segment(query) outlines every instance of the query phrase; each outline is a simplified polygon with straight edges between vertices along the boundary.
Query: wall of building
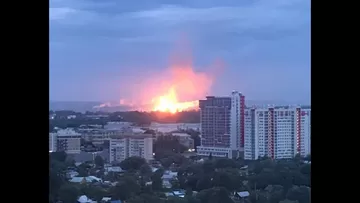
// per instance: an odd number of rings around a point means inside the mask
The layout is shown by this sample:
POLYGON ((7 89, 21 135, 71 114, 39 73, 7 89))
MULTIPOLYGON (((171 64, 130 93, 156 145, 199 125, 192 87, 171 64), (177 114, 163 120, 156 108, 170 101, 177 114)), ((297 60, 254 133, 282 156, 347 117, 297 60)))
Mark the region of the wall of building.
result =
POLYGON ((286 108, 278 108, 270 107, 272 108, 247 109, 245 113, 245 159, 256 159, 259 157, 267 156, 276 159, 293 158, 296 154, 300 153, 301 156, 305 156, 310 153, 311 132, 310 127, 311 109, 301 109, 300 107, 286 108))
POLYGON ((123 135, 115 137, 110 138, 110 147, 109 151, 110 155, 110 162, 114 162, 115 161, 120 162, 129 157, 136 156, 142 157, 146 159, 148 161, 153 159, 153 139, 151 135, 138 135, 135 134, 131 135, 123 135))
POLYGON ((231 121, 230 134, 230 146, 232 150, 236 150, 243 151, 244 145, 244 133, 245 129, 244 122, 245 100, 245 97, 240 93, 236 91, 233 91, 231 95, 231 118, 230 123, 231 121))
POLYGON ((49 133, 49 151, 64 151, 69 154, 80 153, 80 146, 81 134, 77 133, 72 129, 68 128, 69 129, 63 129, 59 130, 55 133, 49 133))

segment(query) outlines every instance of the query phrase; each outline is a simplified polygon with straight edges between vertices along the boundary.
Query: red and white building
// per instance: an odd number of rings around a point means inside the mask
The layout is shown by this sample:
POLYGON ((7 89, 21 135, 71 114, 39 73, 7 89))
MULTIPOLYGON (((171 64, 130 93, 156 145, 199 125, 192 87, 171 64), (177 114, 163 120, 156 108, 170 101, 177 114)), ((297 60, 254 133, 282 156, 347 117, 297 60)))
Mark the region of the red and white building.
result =
POLYGON ((245 159, 252 160, 265 156, 275 159, 291 158, 298 154, 305 156, 311 153, 310 149, 311 137, 311 108, 303 109, 300 107, 271 107, 267 108, 251 108, 245 110, 245 133, 244 156, 245 159))

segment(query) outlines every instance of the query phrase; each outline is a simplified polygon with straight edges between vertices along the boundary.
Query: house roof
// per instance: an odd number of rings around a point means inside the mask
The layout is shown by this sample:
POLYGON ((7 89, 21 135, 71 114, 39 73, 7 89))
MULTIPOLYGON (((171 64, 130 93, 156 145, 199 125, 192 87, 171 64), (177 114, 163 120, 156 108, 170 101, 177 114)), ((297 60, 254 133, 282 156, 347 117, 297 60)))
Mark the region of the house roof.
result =
POLYGON ((120 200, 114 200, 110 201, 110 203, 122 203, 122 201, 120 200))
POLYGON ((93 182, 94 180, 98 182, 100 182, 103 180, 94 176, 89 176, 87 177, 74 177, 68 181, 71 181, 69 182, 80 183, 85 179, 86 182, 93 182))
POLYGON ((243 198, 244 197, 248 197, 250 195, 248 191, 243 191, 241 192, 237 192, 237 196, 238 195, 243 198))

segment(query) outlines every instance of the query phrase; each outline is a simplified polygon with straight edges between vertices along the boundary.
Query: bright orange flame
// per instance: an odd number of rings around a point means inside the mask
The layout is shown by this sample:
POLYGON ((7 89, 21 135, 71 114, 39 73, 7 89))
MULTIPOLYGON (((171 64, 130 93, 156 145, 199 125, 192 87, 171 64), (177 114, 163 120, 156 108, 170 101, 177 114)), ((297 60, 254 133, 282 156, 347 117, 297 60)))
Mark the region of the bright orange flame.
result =
POLYGON ((154 106, 153 110, 155 111, 168 112, 174 113, 179 112, 186 110, 193 109, 197 108, 198 104, 198 101, 180 102, 178 102, 177 96, 174 88, 172 87, 171 87, 168 93, 165 95, 159 97, 152 102, 154 102, 154 106))
MULTIPOLYGON (((145 76, 138 75, 123 84, 128 88, 124 88, 123 91, 129 91, 128 95, 125 99, 121 99, 119 105, 125 105, 133 110, 156 111, 174 113, 189 110, 198 110, 198 99, 203 98, 209 94, 215 78, 219 76, 225 65, 221 60, 217 60, 208 70, 196 71, 195 67, 193 63, 192 54, 190 47, 186 38, 182 38, 176 44, 176 51, 170 56, 169 67, 165 70, 158 72, 148 71, 150 72, 141 74, 145 76)), ((113 105, 105 103, 100 106, 100 107, 113 105)), ((147 67, 147 70, 151 70, 151 67, 147 67)))

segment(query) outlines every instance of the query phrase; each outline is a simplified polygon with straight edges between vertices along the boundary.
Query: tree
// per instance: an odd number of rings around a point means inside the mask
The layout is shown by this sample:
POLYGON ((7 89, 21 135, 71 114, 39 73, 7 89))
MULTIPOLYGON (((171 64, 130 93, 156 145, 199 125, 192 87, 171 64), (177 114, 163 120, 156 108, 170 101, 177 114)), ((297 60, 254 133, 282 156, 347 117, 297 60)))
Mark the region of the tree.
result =
POLYGON ((51 152, 50 155, 50 160, 55 160, 61 162, 65 162, 67 157, 67 154, 63 151, 59 151, 61 152, 51 152))
POLYGON ((311 165, 309 164, 305 164, 301 166, 300 171, 301 173, 305 175, 310 176, 311 170, 311 165))
POLYGON ((213 161, 205 161, 202 166, 203 170, 205 174, 211 174, 215 172, 215 165, 213 161))
POLYGON ((76 202, 78 197, 80 194, 80 193, 79 189, 75 186, 71 184, 67 183, 68 184, 63 184, 60 188, 58 192, 58 196, 59 200, 63 202, 64 203, 72 203, 76 202))
POLYGON ((151 177, 152 183, 152 189, 155 191, 160 191, 162 190, 163 180, 162 182, 163 171, 160 169, 158 170, 154 173, 153 174, 151 177))
POLYGON ((165 203, 165 201, 159 197, 154 195, 148 194, 140 194, 142 195, 133 197, 127 201, 125 202, 130 203, 165 203))
POLYGON ((82 195, 85 195, 93 200, 97 201, 101 201, 101 200, 104 196, 108 196, 108 194, 105 190, 100 187, 95 186, 93 185, 84 184, 80 185, 80 191, 82 195))
POLYGON ((134 196, 140 192, 140 186, 134 178, 134 177, 126 175, 120 179, 118 183, 115 187, 111 187, 110 190, 110 194, 112 197, 112 199, 119 199, 123 201, 124 201, 134 196))
POLYGON ((280 203, 300 203, 297 201, 293 201, 286 199, 279 202, 280 203))
POLYGON ((188 202, 187 198, 177 197, 168 197, 168 200, 167 198, 166 203, 188 203, 188 202))
POLYGON ((95 157, 95 161, 94 159, 95 165, 99 168, 103 168, 104 166, 104 162, 103 158, 99 155, 98 155, 95 157))
POLYGON ((147 177, 146 178, 151 176, 152 172, 152 170, 150 166, 146 163, 141 166, 139 171, 141 176, 143 177, 147 177))
POLYGON ((218 168, 236 168, 237 166, 236 161, 232 159, 228 159, 222 158, 223 159, 219 159, 215 160, 215 167, 218 168))
MULTIPOLYGON (((55 201, 58 191, 62 185, 66 182, 66 169, 67 167, 65 163, 58 160, 64 160, 64 157, 60 156, 60 158, 55 158, 51 159, 50 157, 49 177, 49 196, 52 201, 55 201)), ((60 154, 57 155, 61 155, 61 152, 60 154)))
POLYGON ((228 192, 225 188, 220 188, 214 187, 214 188, 203 190, 197 194, 197 198, 200 199, 201 203, 233 203, 233 200, 229 197, 229 193, 228 192))
POLYGON ((217 187, 223 187, 227 189, 229 191, 234 191, 241 187, 242 185, 242 180, 239 173, 236 169, 232 170, 229 169, 225 170, 220 170, 214 174, 213 179, 213 185, 217 187))
POLYGON ((305 186, 293 186, 288 192, 286 196, 288 200, 297 201, 300 203, 310 203, 310 188, 305 186))
POLYGON ((89 175, 89 170, 90 172, 91 167, 90 165, 86 163, 83 163, 81 164, 77 167, 78 177, 85 177, 89 175))
POLYGON ((124 170, 139 170, 142 165, 146 164, 146 160, 144 158, 133 156, 134 157, 130 157, 124 160, 120 163, 120 167, 124 170))
POLYGON ((284 191, 283 186, 279 185, 270 185, 266 187, 265 190, 267 193, 267 198, 269 199, 269 203, 279 203, 279 201, 284 199, 284 191))
POLYGON ((173 179, 171 179, 170 182, 172 186, 172 189, 177 190, 177 189, 181 189, 181 187, 179 181, 175 178, 173 179))
POLYGON ((167 157, 168 154, 175 153, 182 153, 187 150, 187 148, 181 144, 180 144, 178 139, 176 137, 168 135, 164 136, 159 136, 156 141, 153 145, 153 149, 155 153, 155 158, 158 160, 167 157))
POLYGON ((199 179, 198 180, 196 184, 196 190, 199 191, 211 188, 213 187, 212 177, 208 175, 207 175, 205 176, 204 176, 199 179))
POLYGON ((180 166, 184 164, 188 163, 189 160, 180 154, 168 151, 164 152, 163 152, 156 157, 160 158, 160 162, 164 168, 168 168, 173 165, 180 166))

